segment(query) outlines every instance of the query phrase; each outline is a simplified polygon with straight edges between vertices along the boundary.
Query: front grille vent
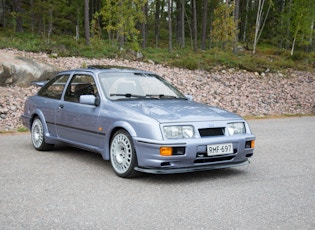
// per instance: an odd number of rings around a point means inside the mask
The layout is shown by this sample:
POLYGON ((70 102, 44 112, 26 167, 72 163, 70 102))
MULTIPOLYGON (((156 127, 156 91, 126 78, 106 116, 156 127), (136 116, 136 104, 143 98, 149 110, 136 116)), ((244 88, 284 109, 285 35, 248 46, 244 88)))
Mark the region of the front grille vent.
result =
POLYGON ((196 164, 201 163, 209 163, 214 162, 227 161, 231 160, 236 156, 221 156, 223 157, 213 158, 209 158, 197 159, 193 162, 196 164))
POLYGON ((199 133, 201 137, 205 137, 218 136, 223 136, 225 132, 225 128, 205 128, 203 129, 199 129, 199 133))

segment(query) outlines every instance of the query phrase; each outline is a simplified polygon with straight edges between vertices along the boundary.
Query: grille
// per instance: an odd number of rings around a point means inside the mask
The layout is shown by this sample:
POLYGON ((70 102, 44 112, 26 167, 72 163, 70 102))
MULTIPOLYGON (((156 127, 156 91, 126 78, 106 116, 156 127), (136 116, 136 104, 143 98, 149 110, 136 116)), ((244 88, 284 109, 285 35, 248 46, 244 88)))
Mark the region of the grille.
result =
POLYGON ((202 129, 199 129, 199 133, 201 137, 217 136, 221 136, 224 135, 225 128, 206 128, 202 129))
POLYGON ((193 162, 195 163, 204 163, 217 162, 231 160, 236 156, 226 156, 224 157, 209 158, 197 159, 193 162))

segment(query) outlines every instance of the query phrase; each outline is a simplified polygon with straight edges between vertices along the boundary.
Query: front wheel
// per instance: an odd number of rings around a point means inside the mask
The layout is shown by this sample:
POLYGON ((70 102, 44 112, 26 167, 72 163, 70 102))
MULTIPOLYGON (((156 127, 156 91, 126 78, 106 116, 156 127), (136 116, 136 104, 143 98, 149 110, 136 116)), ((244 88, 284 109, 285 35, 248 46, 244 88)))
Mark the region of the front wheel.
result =
POLYGON ((35 149, 41 151, 50 150, 55 146, 52 144, 47 144, 45 141, 44 130, 43 125, 41 120, 37 117, 38 118, 35 118, 32 124, 31 131, 31 133, 32 143, 35 149))
POLYGON ((138 173, 133 168, 137 166, 137 158, 131 137, 127 131, 123 130, 118 130, 114 135, 111 141, 110 146, 110 161, 113 169, 118 176, 125 178, 135 177, 138 173))

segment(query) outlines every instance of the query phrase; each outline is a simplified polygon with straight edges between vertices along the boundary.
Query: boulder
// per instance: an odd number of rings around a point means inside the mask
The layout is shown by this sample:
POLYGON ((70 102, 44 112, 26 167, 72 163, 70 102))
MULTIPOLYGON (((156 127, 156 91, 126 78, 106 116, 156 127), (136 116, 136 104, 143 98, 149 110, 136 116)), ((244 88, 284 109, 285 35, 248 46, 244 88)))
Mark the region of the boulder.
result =
POLYGON ((33 60, 33 59, 21 56, 17 56, 13 54, 9 53, 4 53, 0 52, 0 86, 15 86, 26 87, 30 86, 32 81, 39 81, 46 80, 50 78, 56 74, 59 70, 57 67, 49 64, 33 60))

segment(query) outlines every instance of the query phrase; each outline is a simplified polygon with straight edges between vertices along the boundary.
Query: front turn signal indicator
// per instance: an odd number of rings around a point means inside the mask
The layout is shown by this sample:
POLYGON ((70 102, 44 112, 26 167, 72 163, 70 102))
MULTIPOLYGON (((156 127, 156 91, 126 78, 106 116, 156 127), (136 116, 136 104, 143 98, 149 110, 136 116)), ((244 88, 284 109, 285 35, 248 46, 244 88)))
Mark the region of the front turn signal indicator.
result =
POLYGON ((255 141, 253 140, 249 141, 246 141, 245 146, 246 150, 248 148, 252 148, 252 150, 255 146, 255 141))
POLYGON ((160 150, 160 155, 163 156, 172 156, 172 147, 161 147, 160 150))

